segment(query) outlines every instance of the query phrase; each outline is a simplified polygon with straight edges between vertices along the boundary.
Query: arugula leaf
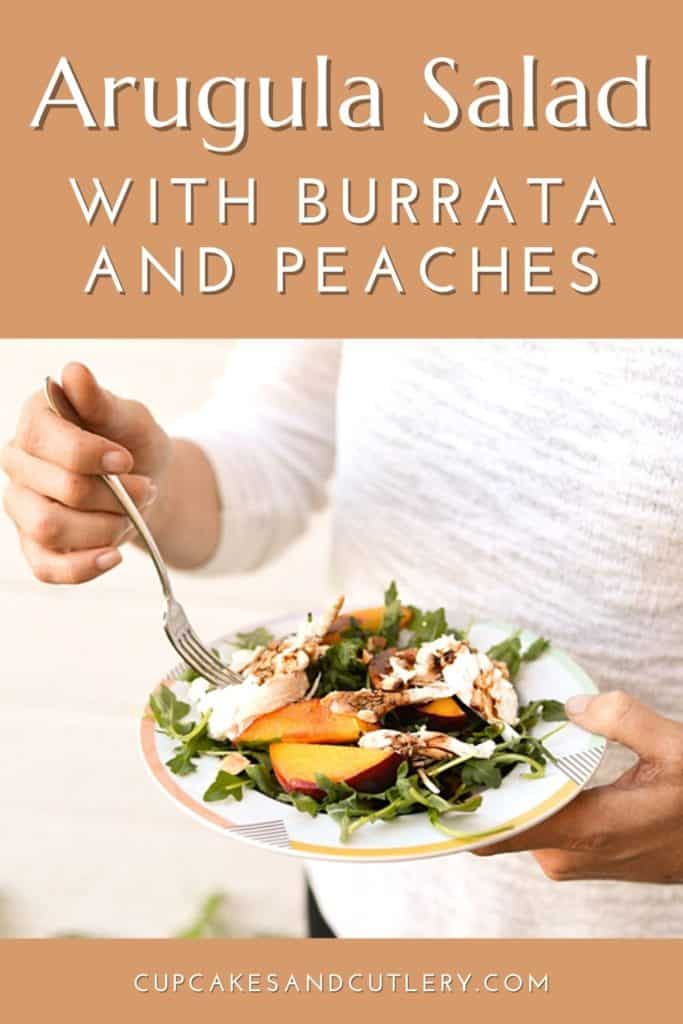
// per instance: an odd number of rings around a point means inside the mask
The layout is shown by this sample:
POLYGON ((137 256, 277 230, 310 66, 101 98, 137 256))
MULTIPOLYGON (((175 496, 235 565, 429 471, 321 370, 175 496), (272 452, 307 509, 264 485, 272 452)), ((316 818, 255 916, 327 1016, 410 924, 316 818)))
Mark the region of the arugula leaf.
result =
POLYGON ((471 813, 479 809, 483 801, 483 798, 481 794, 475 794, 464 797, 463 799, 451 801, 451 810, 455 812, 466 813, 471 813))
POLYGON ((321 812, 321 805, 313 798, 304 794, 293 792, 295 793, 286 794, 287 798, 287 802, 291 803, 299 812, 306 813, 315 818, 321 812))
POLYGON ((509 766, 520 763, 525 763, 529 765, 529 772, 525 773, 523 777, 528 778, 540 778, 544 776, 545 772, 545 757, 541 752, 540 754, 540 747, 536 758, 520 751, 503 753, 496 757, 496 764, 499 766, 509 766))
POLYGON ((482 786, 488 789, 498 789, 502 783, 503 779, 502 772, 493 759, 488 760, 471 758, 463 764, 460 770, 462 783, 469 788, 482 786))
POLYGON ((543 700, 542 717, 543 721, 548 722, 564 722, 568 720, 564 703, 556 700, 543 700))
POLYGON ((207 789, 203 796, 203 800, 207 802, 216 802, 231 797, 238 801, 242 800, 244 788, 249 788, 249 783, 244 779, 239 776, 219 770, 215 779, 207 789))
POLYGON ((384 594, 384 613, 382 623, 379 630, 379 634, 385 638, 389 647, 395 647, 398 643, 400 630, 401 610, 401 605, 395 581, 392 581, 384 594))
POLYGON ((542 720, 548 722, 563 722, 568 720, 563 702, 555 700, 537 700, 530 702, 519 709, 519 727, 524 731, 529 731, 542 720))
POLYGON ((550 648, 550 642, 540 636, 522 653, 521 660, 525 662, 530 662, 536 660, 550 648))
POLYGON ((267 647, 274 639, 274 635, 262 626, 251 631, 236 633, 233 644, 236 648, 253 650, 259 646, 267 647))
POLYGON ((184 776, 197 770, 193 760, 206 750, 214 745, 208 736, 199 734, 187 743, 182 743, 174 749, 174 756, 166 764, 170 771, 177 775, 184 776))
POLYGON ((444 608, 439 608, 432 611, 423 611, 411 605, 411 616, 409 627, 413 634, 412 644, 417 645, 433 641, 444 635, 451 635, 462 640, 462 633, 448 625, 444 608))
POLYGON ((344 782, 335 782, 323 774, 316 774, 315 779, 316 784, 325 794, 327 802, 336 803, 341 801, 348 797, 353 797, 357 796, 357 791, 344 782))
POLYGON ((364 638, 351 637, 343 640, 329 648, 319 663, 320 679, 318 690, 319 696, 323 696, 327 693, 338 690, 355 690, 364 688, 367 684, 367 667, 359 658, 364 646, 364 638))
POLYGON ((266 796, 276 799, 281 790, 271 770, 263 764, 258 763, 249 765, 245 769, 245 773, 257 789, 266 796))
POLYGON ((537 638, 526 650, 522 652, 519 632, 517 632, 490 648, 487 653, 492 660, 501 661, 507 665, 511 682, 515 679, 523 662, 530 662, 536 660, 550 647, 550 642, 541 637, 537 638))
POLYGON ((174 747, 173 756, 165 763, 170 771, 181 776, 188 775, 197 769, 194 760, 203 753, 220 753, 229 749, 231 745, 210 739, 207 728, 210 713, 206 712, 198 722, 184 721, 190 710, 190 705, 178 699, 169 687, 162 685, 158 693, 150 696, 150 708, 160 730, 179 743, 174 747))
POLYGON ((519 637, 519 633, 515 633, 492 647, 486 652, 492 661, 499 661, 503 662, 507 665, 511 682, 515 680, 521 664, 521 642, 519 637))
POLYGON ((188 683, 190 683, 199 678, 199 673, 187 666, 179 676, 179 680, 188 683))
POLYGON ((447 836, 470 842, 485 838, 505 832, 509 830, 511 826, 502 826, 477 833, 464 833, 456 830, 450 829, 443 823, 442 818, 435 810, 429 810, 428 814, 430 822, 435 828, 447 836))
POLYGON ((168 686, 162 684, 157 694, 151 694, 149 703, 152 713, 159 728, 165 733, 175 739, 180 739, 192 731, 195 723, 183 721, 190 711, 190 704, 179 700, 168 686))

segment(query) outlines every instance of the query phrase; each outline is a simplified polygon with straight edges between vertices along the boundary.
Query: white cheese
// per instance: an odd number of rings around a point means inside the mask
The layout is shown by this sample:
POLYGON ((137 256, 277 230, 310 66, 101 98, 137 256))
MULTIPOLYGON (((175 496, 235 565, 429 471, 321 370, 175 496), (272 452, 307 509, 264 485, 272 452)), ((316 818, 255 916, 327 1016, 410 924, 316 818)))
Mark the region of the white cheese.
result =
POLYGON ((237 649, 232 652, 230 660, 230 668, 235 672, 241 674, 264 649, 263 645, 252 649, 237 649))
MULTIPOLYGON (((425 730, 420 730, 413 735, 418 744, 428 746, 430 739, 438 740, 439 748, 446 750, 455 756, 463 758, 490 759, 496 750, 496 743, 492 740, 488 740, 475 744, 469 744, 450 736, 425 730)), ((411 736, 395 730, 387 729, 381 729, 364 734, 357 743, 360 747, 372 749, 380 749, 391 748, 395 738, 401 736, 411 736)))
POLYGON ((199 676, 191 683, 188 689, 188 698, 191 703, 197 703, 206 694, 210 687, 210 683, 203 677, 199 676))
POLYGON ((214 740, 236 739, 251 723, 257 717, 280 708, 303 697, 308 687, 308 678, 304 672, 272 677, 266 684, 260 685, 247 677, 241 685, 231 685, 218 689, 208 690, 196 704, 202 714, 209 710, 208 733, 214 740))
POLYGON ((389 663, 391 670, 391 676, 402 683, 407 683, 411 681, 416 674, 416 668, 406 668, 397 657, 392 657, 389 659, 389 663))

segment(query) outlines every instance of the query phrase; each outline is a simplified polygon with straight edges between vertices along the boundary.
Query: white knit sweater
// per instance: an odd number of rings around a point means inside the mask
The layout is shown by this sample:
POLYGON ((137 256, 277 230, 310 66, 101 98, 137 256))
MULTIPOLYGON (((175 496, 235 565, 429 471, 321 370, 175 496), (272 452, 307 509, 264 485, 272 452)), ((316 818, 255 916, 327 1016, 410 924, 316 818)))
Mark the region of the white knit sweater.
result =
MULTIPOLYGON (((206 448, 222 485, 225 507, 223 539, 211 569, 236 572, 260 565, 294 538, 324 499, 335 461, 333 568, 336 586, 355 598, 376 595, 394 577, 412 603, 460 608, 462 617, 512 621, 545 634, 572 653, 604 688, 624 687, 672 717, 683 718, 683 354, 677 342, 450 341, 248 342, 238 348, 208 405, 179 428, 206 448)), ((396 865, 312 864, 311 876, 322 910, 334 930, 343 937, 568 936, 683 936, 683 887, 605 883, 554 883, 546 880, 528 854, 482 860, 467 855, 396 865)), ((626 762, 625 752, 616 750, 606 771, 614 776, 626 762)))

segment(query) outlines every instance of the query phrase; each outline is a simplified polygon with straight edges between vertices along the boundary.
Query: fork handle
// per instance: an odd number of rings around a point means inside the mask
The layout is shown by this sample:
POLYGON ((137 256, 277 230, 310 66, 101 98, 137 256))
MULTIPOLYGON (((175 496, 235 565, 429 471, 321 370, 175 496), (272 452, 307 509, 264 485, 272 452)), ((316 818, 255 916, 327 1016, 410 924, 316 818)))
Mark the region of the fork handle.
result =
MULTIPOLYGON (((109 474, 100 474, 101 478, 111 491, 138 532, 149 553, 158 575, 167 602, 174 601, 174 596, 170 579, 166 565, 156 542, 144 519, 119 478, 109 474)), ((48 376, 45 381, 44 392, 50 409, 58 416, 83 429, 87 429, 60 385, 48 376)))
POLYGON ((111 491, 122 507, 125 513, 133 523, 148 551, 156 570, 167 602, 172 601, 174 596, 171 583, 167 568, 154 537, 141 514, 122 483, 117 477, 107 474, 102 474, 101 478, 111 491))

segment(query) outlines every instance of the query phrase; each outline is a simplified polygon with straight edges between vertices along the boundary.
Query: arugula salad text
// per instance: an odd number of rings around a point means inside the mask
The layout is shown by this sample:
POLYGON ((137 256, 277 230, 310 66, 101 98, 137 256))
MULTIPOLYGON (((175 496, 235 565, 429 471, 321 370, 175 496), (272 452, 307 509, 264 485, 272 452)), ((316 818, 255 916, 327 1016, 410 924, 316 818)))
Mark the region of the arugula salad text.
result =
POLYGON ((562 703, 540 699, 520 708, 514 682, 525 663, 540 658, 550 645, 540 638, 524 650, 517 633, 483 653, 469 643, 467 632, 450 626, 442 608, 427 612, 401 602, 394 582, 386 591, 383 606, 342 614, 343 597, 317 619, 310 614, 295 634, 274 638, 265 628, 236 636, 232 644, 216 653, 244 680, 241 684, 215 687, 188 669, 177 683, 162 686, 150 697, 150 710, 159 729, 177 744, 166 767, 179 776, 194 772, 199 758, 216 758, 217 775, 202 797, 205 801, 242 800, 245 790, 255 789, 308 815, 327 814, 339 824, 342 841, 347 841, 364 825, 422 812, 439 832, 460 838, 452 819, 477 810, 486 790, 499 788, 513 767, 523 764, 527 779, 541 778, 552 755, 531 731, 540 721, 559 722, 566 720, 562 703))

